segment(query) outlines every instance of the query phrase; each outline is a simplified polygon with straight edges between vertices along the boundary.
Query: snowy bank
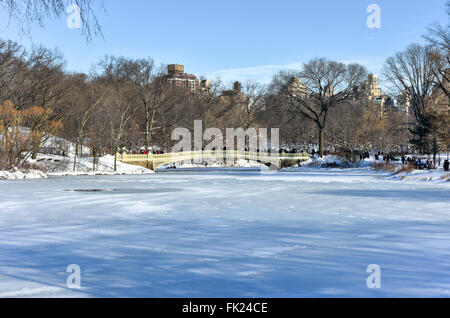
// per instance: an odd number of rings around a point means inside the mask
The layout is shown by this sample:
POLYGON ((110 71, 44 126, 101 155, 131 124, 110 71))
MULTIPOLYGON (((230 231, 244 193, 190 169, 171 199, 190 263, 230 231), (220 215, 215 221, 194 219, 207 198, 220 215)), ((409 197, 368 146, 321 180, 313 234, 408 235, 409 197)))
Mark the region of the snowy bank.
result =
POLYGON ((76 168, 73 172, 74 155, 70 155, 66 157, 57 155, 53 155, 39 154, 36 159, 28 159, 26 162, 41 170, 23 169, 20 170, 16 168, 5 171, 0 171, 0 180, 17 180, 30 179, 47 178, 47 176, 80 176, 87 175, 91 176, 98 175, 120 175, 127 174, 131 175, 140 174, 150 174, 155 173, 151 170, 139 166, 127 164, 117 161, 117 168, 114 172, 114 156, 108 155, 99 158, 93 170, 93 159, 89 157, 76 158, 76 168))
POLYGON ((395 173, 387 179, 406 181, 425 181, 437 183, 444 182, 450 182, 450 173, 442 170, 414 170, 409 172, 405 172, 395 173))
POLYGON ((114 172, 114 156, 108 154, 97 159, 98 161, 95 165, 95 170, 93 164, 93 158, 89 157, 76 157, 76 168, 73 172, 74 155, 64 156, 39 154, 35 160, 30 160, 28 161, 46 171, 49 176, 67 176, 90 175, 106 175, 129 174, 148 174, 155 173, 151 170, 139 166, 127 164, 117 161, 117 168, 114 172))
POLYGON ((0 171, 0 180, 15 180, 32 179, 47 178, 47 175, 43 172, 39 170, 28 169, 24 170, 20 170, 17 168, 13 168, 12 170, 2 171, 0 171))
POLYGON ((349 168, 368 168, 376 161, 372 158, 366 159, 363 161, 350 162, 338 156, 334 155, 328 155, 321 158, 315 158, 313 157, 307 160, 308 161, 301 162, 300 166, 293 166, 281 169, 283 171, 295 172, 296 171, 302 171, 306 169, 323 169, 338 168, 342 169, 349 168))
POLYGON ((392 170, 383 170, 384 160, 376 160, 372 157, 355 163, 348 162, 337 156, 329 155, 322 158, 313 158, 302 163, 300 167, 294 166, 282 169, 282 171, 291 172, 309 171, 316 169, 324 170, 343 169, 348 168, 353 169, 357 168, 361 169, 376 170, 380 171, 386 174, 386 180, 411 181, 424 181, 438 183, 450 181, 450 173, 443 170, 442 167, 436 170, 422 170, 402 171, 404 166, 399 162, 391 162, 389 163, 392 170), (373 168, 376 164, 380 165, 379 169, 373 168))

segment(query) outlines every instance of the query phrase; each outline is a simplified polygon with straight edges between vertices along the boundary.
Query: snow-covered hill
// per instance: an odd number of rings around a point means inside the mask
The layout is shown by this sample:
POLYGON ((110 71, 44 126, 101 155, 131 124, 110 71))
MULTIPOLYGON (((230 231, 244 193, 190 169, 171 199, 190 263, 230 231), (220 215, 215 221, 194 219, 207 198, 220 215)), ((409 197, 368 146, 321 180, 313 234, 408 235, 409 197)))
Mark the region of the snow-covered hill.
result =
POLYGON ((29 162, 43 169, 50 176, 86 175, 96 175, 119 174, 145 174, 154 173, 153 171, 139 166, 127 164, 117 161, 117 171, 114 171, 114 156, 108 155, 98 158, 98 162, 93 167, 93 158, 89 157, 77 157, 76 162, 76 167, 74 172, 73 166, 74 160, 74 156, 70 155, 66 157, 55 155, 51 155, 39 154, 36 160, 29 160, 29 162))
MULTIPOLYGON (((55 136, 50 136, 44 143, 41 149, 41 153, 34 159, 28 158, 26 163, 36 169, 18 169, 16 168, 4 171, 0 171, 0 180, 15 180, 44 178, 48 176, 90 175, 136 174, 148 174, 155 173, 151 170, 138 166, 127 164, 117 161, 117 170, 114 172, 114 157, 110 155, 106 155, 98 158, 95 167, 93 165, 93 159, 86 156, 76 158, 76 165, 74 170, 74 162, 75 144, 62 138, 55 136)), ((83 154, 87 155, 90 151, 89 148, 83 146, 83 154)), ((27 133, 30 129, 23 127, 23 132, 27 133)))

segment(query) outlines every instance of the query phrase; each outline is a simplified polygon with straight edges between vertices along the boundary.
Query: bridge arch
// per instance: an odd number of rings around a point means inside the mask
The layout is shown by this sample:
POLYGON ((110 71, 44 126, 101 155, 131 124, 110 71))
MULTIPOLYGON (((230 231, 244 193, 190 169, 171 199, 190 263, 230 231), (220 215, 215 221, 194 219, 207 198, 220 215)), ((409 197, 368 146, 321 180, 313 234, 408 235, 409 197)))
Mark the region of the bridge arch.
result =
POLYGON ((137 155, 133 154, 131 155, 124 153, 123 154, 117 153, 116 155, 118 160, 125 163, 135 164, 148 167, 154 171, 159 167, 163 165, 185 161, 189 160, 200 159, 206 160, 211 159, 222 160, 233 159, 235 160, 240 159, 249 160, 262 163, 272 169, 278 170, 284 167, 297 164, 298 160, 304 161, 309 159, 309 155, 305 154, 266 153, 238 151, 192 151, 190 152, 184 152, 163 154, 153 155, 155 154, 137 155))

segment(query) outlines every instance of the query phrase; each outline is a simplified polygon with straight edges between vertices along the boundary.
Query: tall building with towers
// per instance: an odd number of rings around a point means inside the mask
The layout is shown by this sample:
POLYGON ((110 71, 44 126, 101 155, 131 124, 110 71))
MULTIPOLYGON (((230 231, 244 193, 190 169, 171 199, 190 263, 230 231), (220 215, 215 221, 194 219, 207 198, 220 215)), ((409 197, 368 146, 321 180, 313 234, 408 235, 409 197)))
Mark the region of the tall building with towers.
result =
POLYGON ((229 103, 233 101, 240 103, 244 103, 244 95, 242 92, 242 84, 238 81, 237 81, 233 83, 233 89, 231 90, 226 90, 222 91, 222 93, 220 97, 220 101, 223 103, 229 103))
POLYGON ((388 107, 393 107, 393 100, 389 96, 384 94, 378 84, 378 79, 377 74, 368 74, 368 80, 363 83, 360 87, 355 88, 354 96, 356 100, 361 101, 365 106, 370 105, 378 105, 380 109, 380 114, 383 115, 388 107))

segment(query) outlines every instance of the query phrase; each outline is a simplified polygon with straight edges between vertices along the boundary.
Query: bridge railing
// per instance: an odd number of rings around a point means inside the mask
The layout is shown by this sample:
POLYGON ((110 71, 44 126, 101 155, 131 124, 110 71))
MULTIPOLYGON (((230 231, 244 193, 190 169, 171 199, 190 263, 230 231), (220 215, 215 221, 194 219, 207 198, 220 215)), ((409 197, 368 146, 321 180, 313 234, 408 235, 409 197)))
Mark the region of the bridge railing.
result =
POLYGON ((283 160, 284 159, 307 159, 311 157, 306 153, 284 153, 254 152, 230 150, 220 151, 222 150, 213 150, 207 151, 195 151, 160 154, 130 154, 122 153, 124 154, 117 153, 117 159, 126 162, 131 162, 135 161, 138 162, 145 161, 164 162, 172 160, 176 161, 194 159, 224 159, 222 158, 255 160, 266 159, 270 160, 276 158, 283 160))

